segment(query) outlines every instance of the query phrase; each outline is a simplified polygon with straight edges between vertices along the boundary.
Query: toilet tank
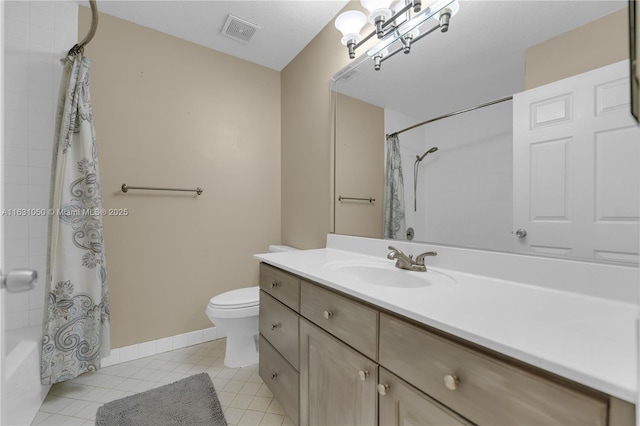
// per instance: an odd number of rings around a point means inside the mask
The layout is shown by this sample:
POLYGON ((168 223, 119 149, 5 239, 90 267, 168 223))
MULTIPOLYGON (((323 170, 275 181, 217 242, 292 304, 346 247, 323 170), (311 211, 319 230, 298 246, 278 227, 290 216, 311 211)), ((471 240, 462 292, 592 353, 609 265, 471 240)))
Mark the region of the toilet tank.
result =
POLYGON ((284 245, 270 245, 268 251, 269 253, 282 252, 295 251, 300 250, 293 247, 288 246, 284 245))

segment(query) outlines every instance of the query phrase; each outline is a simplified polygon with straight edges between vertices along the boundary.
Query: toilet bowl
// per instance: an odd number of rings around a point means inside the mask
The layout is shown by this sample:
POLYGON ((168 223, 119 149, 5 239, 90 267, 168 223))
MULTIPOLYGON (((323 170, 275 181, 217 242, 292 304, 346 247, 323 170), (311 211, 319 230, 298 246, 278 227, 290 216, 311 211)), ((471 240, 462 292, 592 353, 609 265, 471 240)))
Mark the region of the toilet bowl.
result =
MULTIPOLYGON (((206 314, 211 321, 218 329, 218 333, 222 335, 226 334, 227 341, 224 363, 226 367, 237 368, 252 365, 258 363, 259 303, 259 286, 253 286, 225 292, 211 298, 206 309, 206 314)), ((293 251, 298 249, 286 246, 269 246, 269 252, 293 251)))

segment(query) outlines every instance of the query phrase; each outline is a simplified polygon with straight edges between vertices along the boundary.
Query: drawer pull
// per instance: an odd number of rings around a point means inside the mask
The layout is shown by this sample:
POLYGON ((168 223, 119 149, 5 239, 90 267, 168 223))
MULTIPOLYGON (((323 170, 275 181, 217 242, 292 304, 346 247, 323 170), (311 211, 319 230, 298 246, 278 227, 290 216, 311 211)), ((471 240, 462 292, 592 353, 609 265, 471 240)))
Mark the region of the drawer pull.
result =
POLYGON ((281 324, 279 323, 273 323, 271 326, 271 330, 275 330, 281 326, 281 324))
POLYGON ((358 373, 361 381, 365 381, 370 374, 369 371, 365 370, 360 370, 358 373))
POLYGON ((275 380, 277 377, 278 376, 277 373, 271 373, 270 378, 272 379, 270 380, 275 380))
POLYGON ((385 396, 389 390, 390 388, 391 387, 387 384, 379 384, 377 385, 377 389, 378 393, 382 396, 385 396))
POLYGON ((276 281, 274 281, 270 283, 270 286, 272 289, 277 287, 278 286, 278 282, 276 281))
POLYGON ((444 378, 444 383, 447 388, 453 391, 457 389, 459 382, 460 384, 460 380, 457 376, 453 375, 445 375, 444 378))
POLYGON ((324 311, 323 313, 323 317, 326 319, 330 319, 334 315, 332 311, 324 311))

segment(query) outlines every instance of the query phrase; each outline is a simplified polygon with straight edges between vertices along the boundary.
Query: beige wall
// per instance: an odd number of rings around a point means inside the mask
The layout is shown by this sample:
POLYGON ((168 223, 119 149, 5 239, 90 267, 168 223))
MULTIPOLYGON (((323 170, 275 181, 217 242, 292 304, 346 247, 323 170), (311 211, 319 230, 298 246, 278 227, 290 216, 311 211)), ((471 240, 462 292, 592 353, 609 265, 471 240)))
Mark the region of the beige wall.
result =
POLYGON ((339 94, 337 104, 339 108, 336 115, 335 178, 335 189, 336 197, 340 196, 376 199, 373 203, 350 200, 335 203, 335 233, 377 238, 383 238, 384 148, 384 124, 385 120, 384 109, 345 95, 339 94))
POLYGON ((629 58, 628 33, 628 9, 624 8, 616 12, 536 45, 531 47, 525 51, 525 89, 529 89, 585 72, 629 58))
MULTIPOLYGON (((333 19, 281 72, 282 124, 282 242, 302 249, 325 247, 327 233, 333 232, 333 157, 333 124, 330 83, 331 76, 349 63, 347 50, 340 42, 341 34, 334 26, 333 19)), ((352 0, 341 11, 356 9, 364 11, 359 1, 352 0)), ((374 38, 357 51, 358 56, 375 42, 374 38)), ((372 28, 368 25, 360 32, 364 34, 372 28)))
MULTIPOLYGON (((252 254, 266 251, 269 244, 280 242, 280 138, 280 77, 278 72, 103 14, 97 34, 85 51, 92 62, 91 91, 96 127, 104 208, 127 208, 128 217, 104 217, 108 277, 110 289, 112 347, 116 348, 209 327, 210 323, 204 312, 209 298, 226 290, 258 284, 258 262, 252 259, 252 254), (132 191, 125 195, 118 190, 125 181, 128 185, 205 188, 202 196, 180 193, 132 191)), ((89 9, 80 8, 80 38, 86 34, 90 19, 89 9)), ((326 176, 328 167, 322 164, 326 176)))
POLYGON ((345 65, 349 61, 346 49, 339 43, 340 35, 331 22, 312 40, 302 52, 281 71, 282 133, 282 243, 301 248, 316 248, 325 246, 326 236, 330 229, 331 200, 330 187, 332 171, 330 157, 332 139, 331 134, 330 100, 331 96, 329 81, 333 74, 345 65))

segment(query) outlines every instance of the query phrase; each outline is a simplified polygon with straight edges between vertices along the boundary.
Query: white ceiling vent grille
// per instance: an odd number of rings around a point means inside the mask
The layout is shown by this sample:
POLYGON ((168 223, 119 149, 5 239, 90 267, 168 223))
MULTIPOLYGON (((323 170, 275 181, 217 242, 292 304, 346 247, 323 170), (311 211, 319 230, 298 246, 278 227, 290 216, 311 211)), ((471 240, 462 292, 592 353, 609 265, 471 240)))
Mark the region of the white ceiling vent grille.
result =
POLYGON ((332 77, 333 81, 341 82, 346 83, 348 82, 362 72, 360 69, 356 68, 347 68, 346 70, 342 70, 337 73, 332 77))
POLYGON ((252 23, 229 14, 221 32, 225 36, 246 44, 250 44, 252 39, 257 31, 260 27, 252 23))

